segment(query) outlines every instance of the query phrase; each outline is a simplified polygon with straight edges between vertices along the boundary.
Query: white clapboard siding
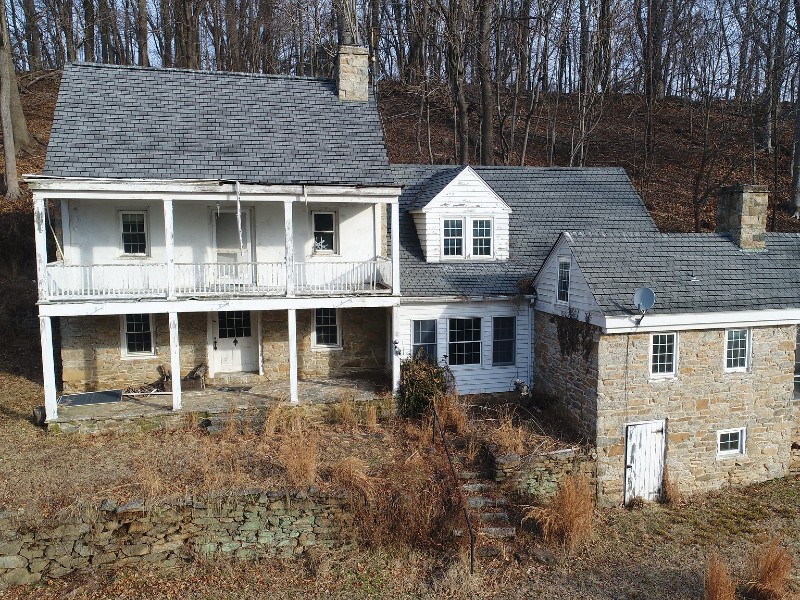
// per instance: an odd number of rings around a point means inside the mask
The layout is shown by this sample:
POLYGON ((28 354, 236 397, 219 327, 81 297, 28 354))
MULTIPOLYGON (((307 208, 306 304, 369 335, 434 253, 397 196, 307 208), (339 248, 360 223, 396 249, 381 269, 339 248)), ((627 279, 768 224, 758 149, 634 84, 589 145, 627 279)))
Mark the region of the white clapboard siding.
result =
POLYGON ((579 310, 579 319, 585 318, 586 313, 599 313, 600 309, 595 300, 591 290, 577 262, 570 249, 566 238, 562 236, 557 245, 550 254, 537 277, 535 285, 537 292, 536 308, 547 313, 562 315, 567 315, 570 308, 579 310), (560 257, 570 257, 570 275, 569 302, 565 303, 556 301, 558 274, 558 263, 560 257))
POLYGON ((529 312, 527 304, 517 305, 511 302, 469 302, 445 304, 401 304, 399 314, 397 337, 402 358, 410 357, 413 345, 412 328, 412 321, 437 319, 437 352, 440 359, 443 354, 448 354, 448 319, 453 318, 481 317, 482 334, 482 365, 457 365, 451 367, 457 383, 459 393, 464 394, 487 393, 509 391, 513 389, 515 379, 520 379, 528 383, 531 358, 531 332, 529 320, 529 312), (492 366, 493 316, 516 316, 516 364, 492 366))
MULTIPOLYGON (((466 219, 465 228, 470 227, 469 218, 492 218, 493 249, 494 253, 492 259, 482 258, 466 260, 507 260, 509 256, 509 218, 510 208, 470 167, 466 167, 438 194, 423 208, 413 214, 418 235, 427 262, 438 262, 442 260, 441 251, 442 220, 446 218, 461 217, 466 219)), ((445 261, 466 259, 444 259, 445 261)))
POLYGON ((627 504, 636 498, 640 498, 646 501, 654 501, 659 499, 662 487, 665 443, 665 424, 663 420, 628 424, 626 430, 625 496, 623 501, 627 504))

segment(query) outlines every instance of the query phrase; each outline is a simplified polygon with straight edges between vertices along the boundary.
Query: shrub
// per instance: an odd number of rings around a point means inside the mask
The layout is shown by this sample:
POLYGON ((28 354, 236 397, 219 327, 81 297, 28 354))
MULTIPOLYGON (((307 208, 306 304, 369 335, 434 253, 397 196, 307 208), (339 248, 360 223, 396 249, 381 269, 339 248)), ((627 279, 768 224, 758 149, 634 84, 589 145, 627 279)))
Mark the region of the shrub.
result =
POLYGON ((429 411, 434 398, 442 396, 453 388, 453 381, 452 374, 448 366, 435 364, 422 355, 401 361, 399 386, 398 387, 398 411, 403 417, 417 418, 429 411))
POLYGON ((704 596, 705 600, 734 600, 735 596, 735 585, 723 560, 718 553, 714 552, 710 557, 707 564, 704 585, 704 596))
POLYGON ((560 484, 556 494, 545 506, 532 508, 525 517, 536 520, 545 542, 555 541, 564 545, 567 551, 571 552, 588 540, 592 532, 595 501, 595 494, 589 482, 584 477, 568 476, 560 484))
POLYGON ((792 565, 792 558, 788 551, 781 546, 777 538, 774 538, 755 548, 750 557, 750 579, 746 587, 748 596, 757 600, 777 600, 785 596, 786 587, 791 573, 792 565))

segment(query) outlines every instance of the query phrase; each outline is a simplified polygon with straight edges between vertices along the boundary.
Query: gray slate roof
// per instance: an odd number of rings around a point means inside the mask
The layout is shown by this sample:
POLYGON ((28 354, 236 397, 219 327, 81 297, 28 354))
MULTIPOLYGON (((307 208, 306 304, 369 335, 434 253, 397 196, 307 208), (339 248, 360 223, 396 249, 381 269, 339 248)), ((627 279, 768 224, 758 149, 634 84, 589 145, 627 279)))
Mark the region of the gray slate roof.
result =
POLYGON ((632 299, 635 289, 644 286, 652 288, 656 295, 656 302, 651 314, 753 310, 800 307, 800 234, 767 233, 767 250, 762 252, 744 251, 726 237, 718 234, 691 234, 627 232, 570 232, 572 252, 602 311, 608 316, 634 313, 632 299))
POLYGON ((419 205, 418 198, 433 198, 429 188, 441 190, 463 167, 418 165, 392 165, 397 184, 405 186, 400 201, 400 266, 402 296, 434 297, 439 296, 478 296, 513 295, 519 292, 516 284, 519 280, 536 274, 559 234, 565 230, 598 228, 658 232, 655 225, 623 169, 607 168, 472 167, 511 208, 510 223, 510 260, 502 262, 425 263, 412 217, 407 211, 419 205))
POLYGON ((118 178, 231 179, 251 182, 281 184, 303 183, 372 186, 393 185, 374 97, 367 102, 339 101, 333 81, 309 78, 85 64, 73 64, 64 68, 44 171, 48 176, 118 178))

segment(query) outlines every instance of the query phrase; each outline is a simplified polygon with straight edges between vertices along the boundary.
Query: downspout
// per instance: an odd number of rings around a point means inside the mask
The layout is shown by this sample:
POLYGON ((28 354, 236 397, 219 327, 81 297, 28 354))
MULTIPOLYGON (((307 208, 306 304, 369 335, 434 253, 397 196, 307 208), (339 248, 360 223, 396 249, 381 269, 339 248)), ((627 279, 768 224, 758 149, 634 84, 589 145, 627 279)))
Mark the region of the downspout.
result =
POLYGON ((235 185, 236 198, 237 212, 236 210, 238 232, 240 247, 240 252, 243 256, 244 253, 242 223, 241 212, 240 189, 240 183, 237 179, 234 183, 235 185))

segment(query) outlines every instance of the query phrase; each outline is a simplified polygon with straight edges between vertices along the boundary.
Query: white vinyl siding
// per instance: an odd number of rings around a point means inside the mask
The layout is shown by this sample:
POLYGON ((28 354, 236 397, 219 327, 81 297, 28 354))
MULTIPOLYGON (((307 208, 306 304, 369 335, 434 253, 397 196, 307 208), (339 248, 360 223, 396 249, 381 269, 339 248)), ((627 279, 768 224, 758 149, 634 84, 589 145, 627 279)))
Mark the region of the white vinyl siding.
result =
POLYGON ((560 259, 568 258, 570 262, 569 279, 569 307, 578 310, 580 314, 579 318, 583 320, 587 312, 597 314, 601 312, 577 262, 572 255, 564 238, 562 238, 557 247, 553 250, 540 271, 535 283, 537 294, 536 309, 552 314, 561 315, 565 314, 565 303, 558 302, 557 298, 558 286, 558 264, 560 259))
POLYGON ((725 331, 725 371, 730 372, 743 372, 748 370, 750 361, 750 351, 751 339, 750 330, 746 329, 730 329, 725 331))

